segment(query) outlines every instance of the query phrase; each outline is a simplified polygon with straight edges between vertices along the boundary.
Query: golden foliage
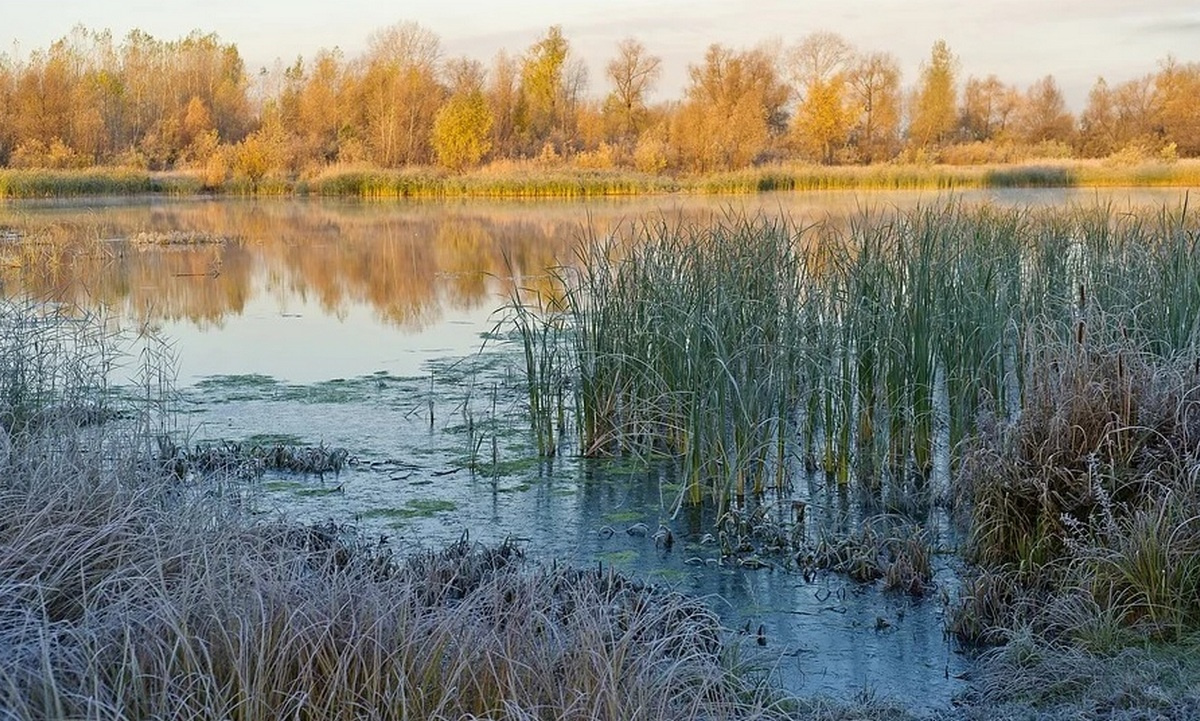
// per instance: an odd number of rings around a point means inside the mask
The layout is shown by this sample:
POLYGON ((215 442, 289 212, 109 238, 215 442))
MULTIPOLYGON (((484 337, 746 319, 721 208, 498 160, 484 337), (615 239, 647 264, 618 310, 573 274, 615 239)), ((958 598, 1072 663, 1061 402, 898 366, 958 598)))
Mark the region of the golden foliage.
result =
POLYGON ((435 118, 433 131, 434 145, 440 164, 457 171, 477 165, 491 148, 491 134, 493 119, 483 94, 477 90, 452 97, 439 111, 435 118))

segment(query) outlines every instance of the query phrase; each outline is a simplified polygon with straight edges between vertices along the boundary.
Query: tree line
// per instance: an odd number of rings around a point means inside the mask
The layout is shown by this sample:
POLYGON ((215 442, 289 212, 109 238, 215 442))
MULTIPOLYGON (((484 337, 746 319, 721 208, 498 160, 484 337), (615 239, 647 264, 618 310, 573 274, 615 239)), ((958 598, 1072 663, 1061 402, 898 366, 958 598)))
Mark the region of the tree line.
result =
POLYGON ((236 45, 199 31, 165 42, 136 29, 118 42, 109 32, 79 29, 28 56, 0 55, 0 166, 63 168, 115 165, 155 170, 198 169, 215 182, 236 171, 253 178, 276 172, 301 175, 338 163, 390 168, 439 165, 456 171, 504 161, 566 162, 582 168, 630 168, 649 173, 707 173, 791 160, 823 164, 867 164, 893 161, 986 163, 1050 157, 1170 158, 1200 156, 1200 65, 1166 57, 1153 72, 1112 85, 1099 77, 1078 117, 1071 112, 1051 74, 1023 89, 994 75, 961 78, 960 62, 944 41, 935 41, 916 78, 906 86, 897 58, 890 53, 861 51, 833 32, 815 32, 788 46, 776 41, 743 50, 713 43, 689 69, 682 97, 655 102, 663 61, 637 38, 620 41, 596 82, 559 26, 552 26, 523 52, 501 52, 488 65, 468 57, 447 57, 438 35, 415 23, 405 21, 374 33, 362 54, 349 58, 335 48, 252 77, 236 45))

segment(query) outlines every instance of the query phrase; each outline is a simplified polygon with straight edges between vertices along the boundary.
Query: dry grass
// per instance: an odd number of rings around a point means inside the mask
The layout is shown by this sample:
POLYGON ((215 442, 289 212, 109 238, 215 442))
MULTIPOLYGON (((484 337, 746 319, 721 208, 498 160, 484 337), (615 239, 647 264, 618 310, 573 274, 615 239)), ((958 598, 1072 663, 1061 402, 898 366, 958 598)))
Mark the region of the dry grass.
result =
POLYGON ((871 582, 882 579, 886 590, 903 592, 915 596, 922 596, 933 591, 932 549, 926 531, 900 516, 874 516, 863 522, 857 532, 840 537, 823 539, 813 552, 817 567, 845 574, 858 582, 871 582))
MULTIPOLYGON (((568 719, 753 718, 777 716, 781 709, 764 687, 733 672, 724 632, 715 614, 701 602, 606 571, 528 564, 515 546, 482 549, 464 540, 442 551, 400 555, 337 526, 309 527, 257 521, 249 511, 247 486, 222 476, 178 475, 158 455, 155 424, 137 408, 102 424, 82 425, 75 414, 47 414, 42 422, 0 425, 0 694, 0 719, 266 719, 461 719, 568 719)), ((51 346, 16 341, 49 323, 74 323, 56 315, 19 325, 25 310, 10 308, 4 317, 8 350, 56 369, 68 381, 38 390, 13 373, 0 415, 14 419, 13 406, 54 408, 60 398, 94 398, 97 391, 71 385, 68 369, 90 369, 100 336, 70 332, 76 343, 51 346)))
POLYGON ((1200 715, 1200 663, 1196 662, 1199 648, 1195 637, 1170 646, 1143 645, 1108 654, 1097 654, 1075 646, 1051 643, 1035 634, 1023 632, 1002 648, 989 652, 980 662, 981 671, 973 692, 966 698, 962 716, 968 719, 1108 719, 1124 721, 1194 719, 1200 715))
POLYGON ((627 168, 597 168, 571 162, 504 161, 458 175, 430 165, 391 170, 359 165, 331 165, 298 178, 278 170, 255 183, 238 175, 212 185, 198 171, 151 172, 115 167, 99 167, 69 170, 28 170, 0 169, 0 198, 30 198, 146 194, 195 195, 214 192, 232 195, 319 195, 379 198, 434 197, 585 197, 669 193, 741 194, 773 191, 864 190, 937 190, 1008 187, 1186 187, 1200 184, 1200 160, 1165 161, 1157 158, 1143 158, 1127 163, 1058 159, 993 162, 983 165, 891 163, 862 166, 830 166, 795 164, 769 165, 699 176, 681 176, 643 173, 627 168))
POLYGON ((1200 435, 1200 376, 1191 357, 1164 358, 1141 353, 1118 333, 1090 333, 1081 322, 1070 341, 1045 339, 1033 350, 1020 418, 1009 426, 990 422, 964 459, 960 491, 971 510, 971 557, 984 570, 969 586, 954 628, 961 638, 1001 642, 1024 623, 1057 638, 1109 649, 1120 647, 1130 633, 1168 640, 1192 633, 1200 620, 1200 462, 1196 450, 1200 435))
POLYGON ((93 473, 82 483, 72 483, 57 470, 14 474, 10 467, 2 501, 9 510, 0 526, 0 636, 10 652, 0 664, 0 704, 11 718, 461 718, 465 717, 597 719, 743 717, 759 714, 752 688, 735 679, 721 662, 722 629, 704 605, 607 572, 529 567, 511 545, 487 551, 464 543, 397 562, 382 550, 357 544, 335 529, 250 524, 237 513, 216 513, 210 496, 158 484, 150 473, 141 484, 93 473))

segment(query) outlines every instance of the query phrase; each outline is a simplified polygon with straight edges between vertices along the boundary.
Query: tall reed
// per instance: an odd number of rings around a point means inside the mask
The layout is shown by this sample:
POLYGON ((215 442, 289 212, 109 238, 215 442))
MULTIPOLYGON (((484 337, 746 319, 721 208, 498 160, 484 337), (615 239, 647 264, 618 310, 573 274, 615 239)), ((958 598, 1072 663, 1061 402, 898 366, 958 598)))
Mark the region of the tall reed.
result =
POLYGON ((859 480, 870 493, 930 473, 936 452, 949 453, 954 463, 983 411, 1015 420, 1028 387, 1028 366, 1045 340, 1046 326, 1067 338, 1096 308, 1135 342, 1163 356, 1194 347, 1200 307, 1200 257, 1195 220, 1184 209, 1125 213, 1105 205, 1044 210, 965 205, 952 199, 907 211, 863 209, 846 222, 799 227, 785 220, 727 215, 697 226, 650 222, 590 244, 559 275, 561 304, 553 316, 572 343, 571 353, 557 356, 562 376, 571 378, 583 454, 664 454, 681 462, 691 502, 709 496, 720 502, 790 484, 803 461, 843 484, 859 480))
POLYGON ((574 343, 573 372, 577 373, 580 440, 584 454, 665 454, 682 459, 690 497, 698 501, 705 488, 722 498, 756 492, 779 482, 788 457, 788 424, 797 402, 805 345, 801 294, 805 264, 788 224, 733 217, 707 228, 685 228, 654 221, 635 229, 634 236, 587 246, 578 266, 568 267, 562 276, 564 304, 571 312, 574 343))

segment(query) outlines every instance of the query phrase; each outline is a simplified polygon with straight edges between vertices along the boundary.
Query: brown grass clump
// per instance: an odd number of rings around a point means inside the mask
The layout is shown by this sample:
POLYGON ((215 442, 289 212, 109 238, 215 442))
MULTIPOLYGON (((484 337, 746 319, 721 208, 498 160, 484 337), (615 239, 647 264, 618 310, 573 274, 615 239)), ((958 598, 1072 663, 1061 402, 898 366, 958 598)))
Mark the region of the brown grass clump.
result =
POLYGON ((1098 653, 1075 645, 1052 642, 1026 629, 1016 634, 1007 645, 984 653, 975 685, 961 701, 960 717, 968 719, 1025 719, 1032 720, 1076 718, 1148 721, 1155 719, 1193 719, 1200 716, 1200 692, 1194 680, 1200 676, 1197 639, 1193 637, 1168 646, 1127 647, 1115 652, 1098 653))
POLYGON ((1120 339, 1090 339, 1081 321, 1067 342, 1042 338, 1031 352, 1019 418, 1008 427, 991 422, 963 459, 960 493, 971 509, 970 557, 983 571, 969 586, 953 628, 965 640, 995 642, 1025 621, 1060 636, 1084 636, 1099 617, 1110 618, 1119 626, 1161 638, 1182 635, 1200 624, 1200 456, 1200 378, 1191 359, 1152 357, 1120 339), (1063 613, 1063 597, 1087 598, 1088 612, 1063 613))
POLYGON ((814 554, 817 567, 845 574, 856 581, 867 583, 882 579, 886 591, 901 591, 918 597, 933 591, 932 551, 927 533, 919 526, 897 516, 876 516, 863 522, 858 532, 835 539, 824 539, 818 545, 814 554))

